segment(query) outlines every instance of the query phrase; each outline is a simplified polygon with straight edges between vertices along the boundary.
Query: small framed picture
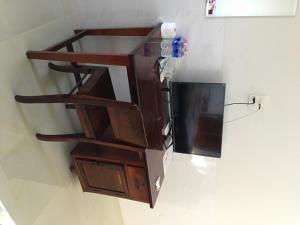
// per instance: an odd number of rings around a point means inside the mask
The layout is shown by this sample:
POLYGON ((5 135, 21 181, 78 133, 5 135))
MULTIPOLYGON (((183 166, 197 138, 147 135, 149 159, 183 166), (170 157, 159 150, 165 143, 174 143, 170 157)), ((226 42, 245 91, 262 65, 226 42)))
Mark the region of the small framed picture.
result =
POLYGON ((206 14, 207 16, 211 16, 215 14, 216 6, 216 0, 207 0, 206 10, 206 14))

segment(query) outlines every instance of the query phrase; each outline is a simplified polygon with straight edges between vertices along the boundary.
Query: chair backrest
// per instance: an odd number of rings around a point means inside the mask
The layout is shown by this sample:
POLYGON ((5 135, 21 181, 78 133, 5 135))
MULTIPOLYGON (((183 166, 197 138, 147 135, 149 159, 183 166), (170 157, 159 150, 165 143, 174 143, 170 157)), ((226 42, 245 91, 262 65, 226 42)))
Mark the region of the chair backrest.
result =
POLYGON ((142 116, 138 107, 130 103, 122 102, 116 100, 109 72, 107 68, 101 68, 93 73, 74 96, 78 101, 74 103, 83 129, 86 137, 89 138, 96 139, 105 134, 110 127, 114 138, 117 140, 136 145, 146 147, 146 140, 142 118, 142 116))
MULTIPOLYGON (((104 107, 89 105, 75 104, 78 115, 83 129, 86 137, 95 139, 99 136, 103 134, 108 127, 110 123, 108 114, 106 108, 104 107)), ((76 94, 78 96, 84 95, 85 96, 92 96, 99 97, 107 99, 115 100, 115 97, 112 84, 110 77, 109 72, 107 68, 101 69, 95 71, 83 85, 76 94)))

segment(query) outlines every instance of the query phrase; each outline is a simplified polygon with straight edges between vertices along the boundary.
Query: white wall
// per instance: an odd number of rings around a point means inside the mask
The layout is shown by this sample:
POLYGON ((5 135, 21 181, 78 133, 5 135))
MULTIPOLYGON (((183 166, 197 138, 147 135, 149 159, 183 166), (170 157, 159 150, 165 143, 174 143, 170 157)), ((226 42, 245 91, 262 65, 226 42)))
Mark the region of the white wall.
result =
MULTIPOLYGON (((300 154, 298 140, 300 139, 299 124, 300 103, 298 90, 300 86, 300 15, 294 18, 254 18, 218 19, 205 19, 205 1, 194 0, 186 1, 173 0, 163 1, 132 0, 128 1, 117 0, 107 1, 88 0, 84 1, 77 0, 73 10, 76 15, 78 26, 89 27, 89 26, 106 27, 112 26, 147 25, 161 21, 175 21, 181 33, 188 37, 190 45, 189 56, 178 62, 177 78, 182 80, 205 81, 225 81, 227 85, 226 102, 245 101, 250 93, 257 92, 269 95, 268 107, 263 111, 242 120, 224 125, 223 154, 220 160, 182 155, 176 155, 163 185, 162 190, 154 210, 143 204, 124 200, 120 200, 125 225, 180 225, 184 224, 195 225, 204 224, 227 225, 289 225, 300 224, 300 216, 298 212, 300 208, 300 154)), ((225 121, 230 120, 249 112, 247 107, 241 106, 226 108, 225 121)))
POLYGON ((265 15, 272 16, 291 16, 295 15, 295 13, 297 6, 297 0, 250 0, 252 1, 246 0, 217 0, 216 6, 216 10, 214 14, 216 16, 267 16, 265 15))
MULTIPOLYGON (((217 212, 218 224, 224 224, 225 220, 229 224, 292 224, 300 224, 299 210, 300 206, 300 196, 299 192, 300 182, 299 164, 300 156, 298 139, 300 138, 299 123, 300 102, 298 98, 299 94, 300 75, 300 47, 299 36, 300 16, 298 11, 298 15, 294 18, 267 18, 231 19, 226 21, 225 30, 223 76, 227 83, 227 101, 244 100, 250 92, 259 92, 269 95, 269 101, 266 109, 262 112, 240 121, 225 126, 224 149, 223 159, 218 163, 217 196, 217 212)), ((227 118, 231 115, 233 109, 228 109, 227 118)))

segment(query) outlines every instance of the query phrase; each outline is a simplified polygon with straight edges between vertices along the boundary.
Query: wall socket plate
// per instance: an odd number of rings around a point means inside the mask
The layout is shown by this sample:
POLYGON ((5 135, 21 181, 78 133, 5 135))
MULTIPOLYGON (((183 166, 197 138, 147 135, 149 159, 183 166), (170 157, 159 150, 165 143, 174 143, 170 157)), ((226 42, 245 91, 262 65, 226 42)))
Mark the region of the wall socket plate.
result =
POLYGON ((248 105, 250 109, 259 110, 263 110, 266 106, 267 97, 266 95, 258 94, 250 94, 248 100, 249 105, 248 105), (255 104, 250 104, 253 103, 254 97, 255 99, 255 104))

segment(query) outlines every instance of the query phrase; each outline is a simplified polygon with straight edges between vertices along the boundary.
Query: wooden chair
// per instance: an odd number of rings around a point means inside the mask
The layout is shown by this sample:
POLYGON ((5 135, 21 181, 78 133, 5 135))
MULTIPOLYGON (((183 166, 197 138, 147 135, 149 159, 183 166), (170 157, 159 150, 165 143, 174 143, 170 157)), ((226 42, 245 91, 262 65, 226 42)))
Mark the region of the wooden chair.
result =
MULTIPOLYGON (((161 30, 160 29, 161 24, 154 27, 141 27, 119 28, 111 28, 89 29, 78 29, 74 30, 75 34, 72 36, 60 42, 41 51, 27 51, 27 58, 30 59, 49 60, 71 62, 74 66, 77 63, 86 63, 112 65, 121 66, 125 66, 127 71, 129 86, 132 102, 139 105, 139 101, 138 97, 136 80, 134 68, 134 56, 137 52, 141 45, 139 45, 135 48, 128 54, 111 52, 77 52, 74 50, 73 43, 87 36, 139 36, 147 38, 151 37, 151 34, 157 30, 161 30), (66 48, 68 52, 59 51, 59 50, 66 48)), ((80 78, 78 74, 74 74, 77 82, 80 78)))
POLYGON ((55 135, 35 134, 39 140, 48 141, 84 142, 98 144, 111 147, 120 147, 125 150, 142 152, 147 145, 144 130, 141 113, 137 105, 131 103, 116 101, 112 85, 108 68, 106 67, 79 65, 75 64, 68 66, 57 65, 49 63, 50 68, 57 71, 69 73, 74 73, 77 82, 74 88, 67 94, 32 96, 25 96, 15 95, 15 101, 22 103, 66 103, 66 107, 70 109, 76 109, 84 133, 76 134, 63 134, 55 135))

